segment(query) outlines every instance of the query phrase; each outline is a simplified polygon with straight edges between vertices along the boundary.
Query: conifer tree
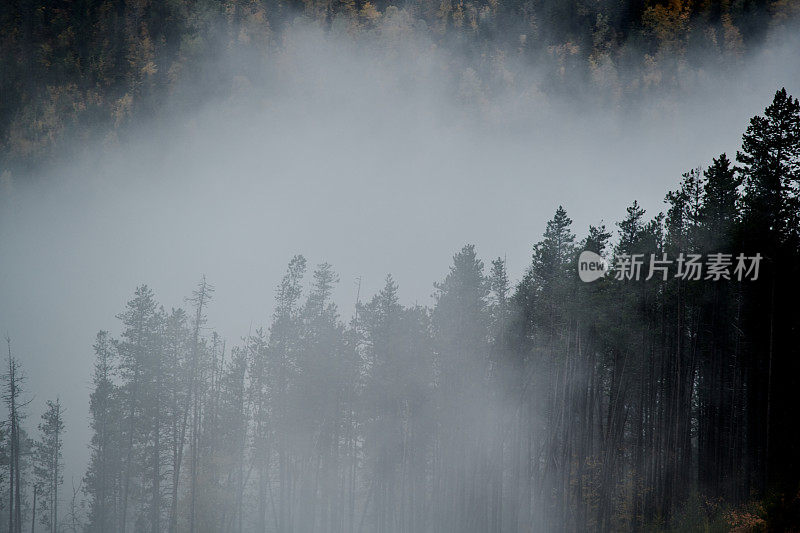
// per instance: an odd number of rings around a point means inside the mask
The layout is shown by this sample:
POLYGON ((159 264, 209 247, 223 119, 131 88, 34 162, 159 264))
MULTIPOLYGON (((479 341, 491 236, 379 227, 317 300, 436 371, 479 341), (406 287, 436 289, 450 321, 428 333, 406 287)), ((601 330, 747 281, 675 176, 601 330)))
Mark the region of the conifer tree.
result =
POLYGON ((62 455, 64 432, 63 409, 58 398, 55 402, 48 400, 46 404, 47 408, 42 415, 42 421, 39 425, 40 439, 34 443, 34 471, 40 504, 39 519, 51 533, 55 533, 58 529, 59 489, 63 482, 63 459, 62 455))
POLYGON ((8 472, 9 487, 8 494, 8 532, 13 533, 21 533, 23 520, 23 490, 22 486, 25 481, 22 472, 26 462, 23 456, 28 443, 21 425, 25 417, 24 408, 31 402, 22 399, 25 377, 21 370, 19 362, 12 354, 10 337, 6 336, 6 342, 8 351, 7 372, 4 376, 5 384, 5 392, 3 397, 8 410, 7 434, 8 472))
POLYGON ((112 342, 106 331, 99 331, 94 345, 95 359, 93 378, 93 389, 90 395, 90 426, 92 433, 90 444, 91 457, 85 478, 85 490, 89 497, 89 531, 101 533, 114 530, 119 519, 118 514, 121 495, 119 491, 122 469, 122 457, 120 453, 122 444, 120 400, 120 391, 115 381, 116 369, 115 351, 112 342))

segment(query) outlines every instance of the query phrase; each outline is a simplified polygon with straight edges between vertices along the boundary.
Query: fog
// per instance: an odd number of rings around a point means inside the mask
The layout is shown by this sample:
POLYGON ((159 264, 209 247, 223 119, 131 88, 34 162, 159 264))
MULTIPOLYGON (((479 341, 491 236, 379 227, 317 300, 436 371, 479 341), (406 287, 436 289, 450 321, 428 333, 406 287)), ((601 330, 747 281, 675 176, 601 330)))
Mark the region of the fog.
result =
MULTIPOLYGON (((434 282, 445 277, 452 255, 466 243, 474 243, 481 259, 506 257, 511 280, 518 281, 530 261, 531 249, 559 204, 567 209, 580 238, 589 224, 604 222, 611 228, 634 199, 651 215, 663 210, 663 195, 678 184, 681 174, 726 151, 733 158, 749 118, 763 110, 777 87, 800 93, 800 66, 797 40, 747 56, 733 73, 710 70, 674 92, 653 94, 636 106, 603 106, 588 87, 580 89, 581 99, 546 97, 533 90, 502 91, 470 84, 470 74, 447 72, 444 51, 424 42, 371 52, 359 51, 350 39, 299 24, 286 37, 280 53, 264 61, 262 78, 236 80, 230 95, 212 97, 141 123, 124 138, 72 145, 36 176, 5 177, 0 205, 0 330, 11 337, 14 354, 20 358, 34 402, 27 408, 29 428, 35 427, 45 399, 60 397, 66 408, 66 486, 81 477, 87 461, 87 415, 94 335, 101 328, 118 334, 117 315, 138 284, 147 283, 165 306, 182 307, 202 274, 217 288, 208 312, 208 325, 232 344, 269 321, 276 287, 291 256, 304 253, 311 264, 329 261, 341 278, 334 295, 344 317, 352 315, 359 283, 362 301, 380 289, 388 272, 399 282, 401 303, 430 305, 434 282)), ((509 66, 521 87, 535 87, 538 74, 535 67, 509 66)))

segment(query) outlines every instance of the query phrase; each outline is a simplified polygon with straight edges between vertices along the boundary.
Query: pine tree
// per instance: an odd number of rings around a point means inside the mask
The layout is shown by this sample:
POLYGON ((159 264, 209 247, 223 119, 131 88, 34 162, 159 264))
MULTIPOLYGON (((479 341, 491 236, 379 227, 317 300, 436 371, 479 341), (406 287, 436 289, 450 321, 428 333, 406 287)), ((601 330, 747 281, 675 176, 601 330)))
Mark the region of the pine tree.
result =
POLYGON ((740 199, 741 176, 738 175, 724 152, 717 158, 713 159, 712 164, 703 172, 705 177, 703 202, 702 218, 706 233, 704 243, 707 248, 721 251, 720 246, 729 247, 733 242, 724 242, 725 237, 730 241, 734 236, 739 217, 738 207, 740 199))
POLYGON ((186 313, 183 309, 172 309, 166 320, 163 348, 164 361, 162 368, 167 389, 164 408, 168 427, 169 457, 169 492, 170 496, 167 528, 170 533, 176 533, 178 525, 178 506, 180 491, 181 470, 185 448, 187 421, 190 409, 191 369, 191 333, 187 324, 188 320, 186 313))
MULTIPOLYGON (((194 307, 194 316, 192 322, 191 352, 189 367, 189 394, 185 414, 191 419, 190 446, 190 458, 189 473, 190 477, 189 514, 189 533, 194 533, 196 528, 199 463, 199 455, 201 423, 201 415, 202 371, 205 347, 201 341, 200 332, 206 321, 205 310, 214 292, 213 286, 209 284, 204 275, 189 300, 194 307)), ((184 418, 180 440, 182 449, 186 428, 186 418, 184 418)), ((173 521, 177 520, 177 516, 173 516, 173 521)))
MULTIPOLYGON (((274 417, 274 429, 276 437, 278 472, 277 530, 288 531, 293 529, 295 490, 292 480, 293 462, 293 454, 290 448, 295 431, 292 421, 292 393, 296 374, 300 326, 300 299, 302 295, 302 281, 306 271, 306 259, 299 255, 292 258, 277 290, 275 310, 269 332, 267 353, 272 364, 270 369, 265 368, 270 379, 265 385, 271 389, 273 403, 271 407, 274 417)), ((269 457, 260 457, 258 528, 266 527, 266 513, 269 472, 269 457)))
POLYGON ((157 355, 161 319, 153 293, 145 284, 136 289, 134 299, 128 302, 125 311, 118 316, 124 327, 121 341, 116 344, 119 355, 119 369, 121 381, 121 401, 124 407, 123 417, 122 441, 123 469, 120 520, 117 527, 124 533, 132 519, 138 529, 144 516, 128 514, 130 509, 141 510, 143 506, 139 496, 147 481, 145 477, 145 469, 140 467, 146 460, 142 455, 150 444, 151 432, 151 415, 148 411, 151 362, 157 355), (135 495, 138 501, 131 502, 135 495))
POLYGON ((120 453, 122 442, 120 400, 120 391, 115 382, 115 351, 106 331, 99 331, 94 345, 95 359, 93 381, 93 389, 90 395, 90 425, 92 432, 90 444, 91 456, 85 479, 85 489, 89 496, 89 531, 103 533, 115 530, 119 518, 117 514, 121 495, 119 491, 122 469, 122 457, 120 453))
POLYGON ((17 359, 12 355, 11 340, 7 335, 6 342, 8 351, 7 372, 4 376, 6 388, 3 398, 8 410, 8 445, 9 489, 8 496, 9 504, 7 510, 9 519, 8 524, 8 532, 13 533, 21 533, 23 518, 22 510, 23 502, 23 495, 22 485, 25 481, 22 474, 24 463, 23 454, 26 442, 21 424, 25 417, 23 409, 31 402, 22 400, 24 392, 23 386, 25 379, 17 359))
POLYGON ((359 308, 360 323, 364 337, 364 357, 369 368, 369 372, 364 393, 364 411, 368 422, 365 426, 365 460, 369 469, 376 531, 382 532, 393 531, 398 518, 396 505, 400 488, 397 477, 401 467, 399 461, 402 457, 399 448, 403 441, 401 385, 397 377, 405 374, 401 359, 403 354, 401 331, 401 317, 402 307, 398 301, 398 287, 390 275, 386 279, 383 289, 366 304, 359 308))
POLYGON ((484 435, 481 429, 487 421, 487 376, 489 367, 487 295, 488 286, 484 273, 484 264, 477 256, 474 245, 467 245, 453 256, 453 263, 445 279, 435 285, 435 305, 432 316, 435 344, 438 358, 437 393, 441 419, 441 432, 439 438, 441 470, 443 489, 437 496, 439 512, 437 527, 467 529, 470 522, 485 517, 481 513, 489 501, 483 489, 487 484, 483 478, 485 459, 485 442, 478 435, 484 435))
POLYGON ((743 200, 745 223, 755 231, 779 242, 791 239, 796 243, 800 226, 800 206, 798 202, 798 187, 800 183, 800 103, 783 89, 776 92, 772 104, 767 107, 763 115, 753 117, 742 139, 742 150, 737 153, 737 161, 742 165, 738 168, 744 178, 745 194, 743 200))
POLYGON ((796 303, 796 295, 800 289, 797 282, 800 265, 798 250, 800 243, 800 204, 798 198, 798 181, 800 177, 800 103, 781 88, 763 114, 752 118, 742 140, 742 150, 737 153, 738 170, 744 181, 744 194, 740 203, 742 211, 741 248, 750 255, 760 254, 764 260, 759 279, 743 287, 743 310, 741 318, 747 401, 747 445, 748 485, 762 492, 775 485, 779 491, 794 490, 787 486, 800 470, 787 459, 794 455, 797 432, 788 421, 792 419, 791 398, 792 381, 789 377, 799 371, 797 360, 798 338, 794 326, 800 318, 796 303))
POLYGON ((64 425, 63 416, 63 410, 59 398, 54 402, 50 400, 46 401, 47 409, 42 415, 42 422, 38 425, 42 437, 34 443, 34 475, 36 479, 36 485, 39 489, 38 494, 40 498, 40 521, 51 533, 55 533, 58 529, 59 489, 63 482, 63 463, 62 458, 64 425))

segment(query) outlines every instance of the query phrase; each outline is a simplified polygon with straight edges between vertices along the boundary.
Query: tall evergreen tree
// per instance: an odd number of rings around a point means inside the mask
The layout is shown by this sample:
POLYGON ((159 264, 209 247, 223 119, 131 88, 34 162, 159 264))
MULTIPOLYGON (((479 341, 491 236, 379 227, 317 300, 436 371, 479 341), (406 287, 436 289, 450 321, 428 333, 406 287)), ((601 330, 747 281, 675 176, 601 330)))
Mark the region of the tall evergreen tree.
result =
POLYGON ((9 490, 8 491, 8 532, 13 533, 21 533, 23 521, 23 487, 24 479, 22 472, 25 465, 23 454, 26 442, 21 424, 25 417, 24 408, 31 402, 22 399, 24 392, 23 385, 25 378, 18 361, 12 354, 11 345, 11 340, 7 335, 6 342, 8 351, 7 372, 4 376, 5 386, 4 400, 8 409, 7 436, 9 490))
POLYGON ((59 489, 63 482, 63 435, 64 431, 63 410, 59 398, 55 402, 48 400, 46 403, 47 409, 42 415, 42 422, 38 425, 41 435, 40 439, 34 443, 34 474, 36 478, 40 502, 39 520, 52 533, 58 531, 59 489))
POLYGON ((112 342, 106 331, 99 331, 94 345, 95 359, 93 378, 93 389, 90 395, 90 426, 92 433, 90 444, 91 457, 85 478, 85 490, 89 496, 89 530, 98 533, 113 531, 118 523, 121 499, 122 459, 120 452, 122 448, 122 435, 120 402, 121 398, 119 388, 115 381, 116 371, 116 354, 112 342))

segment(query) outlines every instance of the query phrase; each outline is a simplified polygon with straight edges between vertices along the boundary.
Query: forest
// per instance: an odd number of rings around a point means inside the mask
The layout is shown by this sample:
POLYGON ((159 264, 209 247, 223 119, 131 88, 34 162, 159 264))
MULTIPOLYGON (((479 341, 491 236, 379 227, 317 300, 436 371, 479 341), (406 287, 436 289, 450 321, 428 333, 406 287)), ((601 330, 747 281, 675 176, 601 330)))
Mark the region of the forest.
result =
POLYGON ((797 422, 800 328, 800 102, 781 88, 763 112, 750 120, 736 155, 719 154, 703 168, 690 169, 665 197, 665 212, 650 216, 634 201, 614 227, 590 226, 579 240, 567 211, 559 206, 533 250, 523 278, 510 280, 503 257, 484 262, 472 244, 457 250, 442 280, 434 284, 434 305, 401 306, 398 285, 389 274, 378 294, 360 296, 353 311, 338 308, 331 295, 339 277, 329 263, 310 266, 302 255, 292 257, 275 290, 272 318, 236 342, 220 337, 205 317, 215 302, 214 282, 202 276, 183 308, 164 308, 148 285, 140 285, 117 316, 120 335, 97 332, 90 394, 91 459, 81 483, 64 486, 62 446, 74 428, 65 427, 60 399, 51 397, 42 416, 28 411, 33 391, 26 389, 24 369, 9 332, 3 394, 9 417, 1 427, 0 527, 1 531, 174 532, 311 532, 790 531, 800 529, 800 436, 797 422), (602 255, 759 254, 764 258, 757 277, 686 280, 674 275, 639 281, 605 277, 587 284, 577 277, 577 256, 586 249, 602 255))
POLYGON ((594 101, 610 108, 650 103, 646 96, 674 90, 677 100, 713 71, 734 72, 757 50, 779 46, 782 30, 790 35, 800 13, 798 0, 408 0, 393 5, 385 0, 14 0, 0 3, 0 173, 5 181, 21 180, 32 170, 56 159, 68 140, 114 146, 130 137, 130 131, 169 110, 191 110, 209 99, 230 97, 242 83, 263 83, 265 64, 275 63, 292 43, 286 38, 298 24, 312 24, 354 42, 358 48, 392 51, 402 42, 418 42, 423 49, 438 50, 449 59, 438 76, 455 87, 468 84, 494 95, 509 91, 524 96, 531 91, 552 98, 590 94, 594 101), (541 76, 532 82, 525 73, 533 64, 541 76))

